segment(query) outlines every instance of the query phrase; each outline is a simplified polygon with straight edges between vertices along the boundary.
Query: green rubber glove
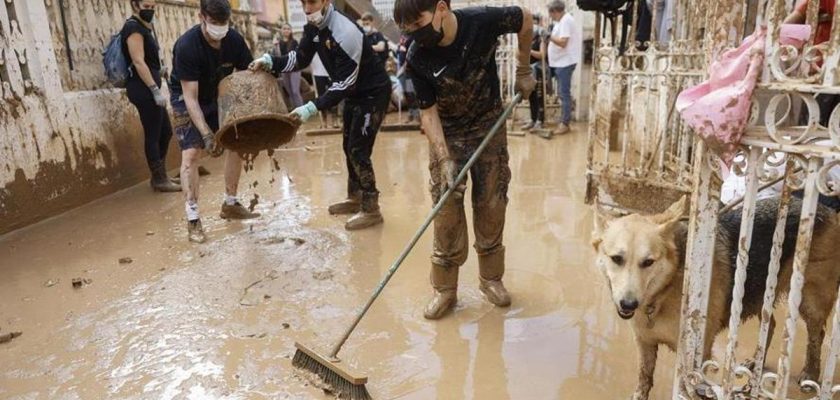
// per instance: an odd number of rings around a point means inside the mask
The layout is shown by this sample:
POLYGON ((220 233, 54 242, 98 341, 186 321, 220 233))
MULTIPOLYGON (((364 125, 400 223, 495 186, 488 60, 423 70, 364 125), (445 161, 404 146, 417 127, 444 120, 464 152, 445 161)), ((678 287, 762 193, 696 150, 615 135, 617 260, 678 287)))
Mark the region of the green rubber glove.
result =
POLYGON ((302 123, 306 121, 318 113, 318 109, 314 103, 310 101, 304 105, 297 108, 292 111, 292 114, 296 114, 300 119, 302 123))

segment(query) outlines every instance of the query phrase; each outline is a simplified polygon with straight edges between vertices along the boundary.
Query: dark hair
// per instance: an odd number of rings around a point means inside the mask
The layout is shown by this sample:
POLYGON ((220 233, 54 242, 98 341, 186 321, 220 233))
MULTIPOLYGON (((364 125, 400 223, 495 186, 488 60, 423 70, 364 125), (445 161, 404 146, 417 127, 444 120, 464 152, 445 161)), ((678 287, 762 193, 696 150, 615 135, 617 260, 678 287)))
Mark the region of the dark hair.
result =
POLYGON ((200 0, 200 12, 206 16, 217 22, 228 22, 232 13, 230 4, 228 0, 200 0))
POLYGON ((361 19, 363 21, 374 21, 374 15, 369 12, 364 12, 366 13, 362 14, 361 19))
POLYGON ((416 21, 422 13, 427 11, 431 12, 440 1, 444 1, 447 6, 450 6, 450 0, 396 0, 394 6, 393 16, 395 23, 399 26, 416 21))

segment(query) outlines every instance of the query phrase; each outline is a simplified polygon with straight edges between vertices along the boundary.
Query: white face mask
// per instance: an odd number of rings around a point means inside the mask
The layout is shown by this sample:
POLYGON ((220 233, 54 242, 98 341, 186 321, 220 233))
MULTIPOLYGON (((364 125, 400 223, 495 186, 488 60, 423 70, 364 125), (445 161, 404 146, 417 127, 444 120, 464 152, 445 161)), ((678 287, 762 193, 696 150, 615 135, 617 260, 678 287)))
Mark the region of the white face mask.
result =
POLYGON ((229 25, 216 25, 206 22, 206 30, 209 37, 213 40, 217 41, 221 41, 227 34, 229 30, 229 25))
POLYGON ((309 23, 318 26, 323 22, 324 17, 321 10, 308 14, 306 14, 306 18, 308 22, 309 23))
POLYGON ((365 33, 370 33, 372 32, 372 28, 369 26, 364 26, 363 29, 365 33))

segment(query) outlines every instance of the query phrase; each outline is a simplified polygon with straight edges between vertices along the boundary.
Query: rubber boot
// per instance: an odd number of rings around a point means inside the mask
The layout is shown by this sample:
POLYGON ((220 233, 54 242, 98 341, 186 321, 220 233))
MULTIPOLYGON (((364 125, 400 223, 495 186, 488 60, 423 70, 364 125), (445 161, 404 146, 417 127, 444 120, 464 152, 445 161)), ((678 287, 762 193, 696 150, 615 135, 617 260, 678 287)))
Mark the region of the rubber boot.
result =
POLYGON ((151 164, 150 166, 151 172, 151 177, 150 184, 153 190, 157 192, 181 192, 181 186, 170 181, 167 175, 164 162, 162 161, 158 161, 151 164))
POLYGON ((361 211, 361 193, 357 192, 358 193, 349 194, 345 200, 333 204, 329 206, 328 211, 330 215, 344 215, 355 214, 361 211))
POLYGON ((493 253, 479 256, 479 270, 480 280, 479 289, 485 296, 489 302, 499 307, 508 307, 511 303, 511 298, 502 281, 504 273, 505 267, 504 261, 505 253, 504 249, 493 253))
POLYGON ((430 281, 434 290, 434 294, 425 308, 424 313, 425 318, 431 320, 436 320, 441 318, 457 304, 457 290, 459 267, 444 267, 432 264, 430 276, 430 281))
POLYGON ((345 225, 345 229, 349 231, 359 230, 382 224, 384 220, 380 212, 378 201, 379 193, 366 193, 362 195, 361 210, 350 218, 345 225))

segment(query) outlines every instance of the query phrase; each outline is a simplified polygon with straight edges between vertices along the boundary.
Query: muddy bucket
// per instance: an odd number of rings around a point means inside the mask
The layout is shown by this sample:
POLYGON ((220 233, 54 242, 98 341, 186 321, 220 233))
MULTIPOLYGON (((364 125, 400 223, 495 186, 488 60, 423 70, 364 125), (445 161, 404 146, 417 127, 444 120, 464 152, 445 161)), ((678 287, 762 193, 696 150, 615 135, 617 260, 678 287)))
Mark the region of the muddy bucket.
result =
POLYGON ((219 85, 218 108, 221 128, 216 136, 217 143, 226 149, 244 154, 256 154, 263 150, 273 150, 287 143, 293 139, 300 125, 287 116, 288 110, 281 94, 276 78, 267 72, 240 71, 232 74, 222 80, 219 85))

